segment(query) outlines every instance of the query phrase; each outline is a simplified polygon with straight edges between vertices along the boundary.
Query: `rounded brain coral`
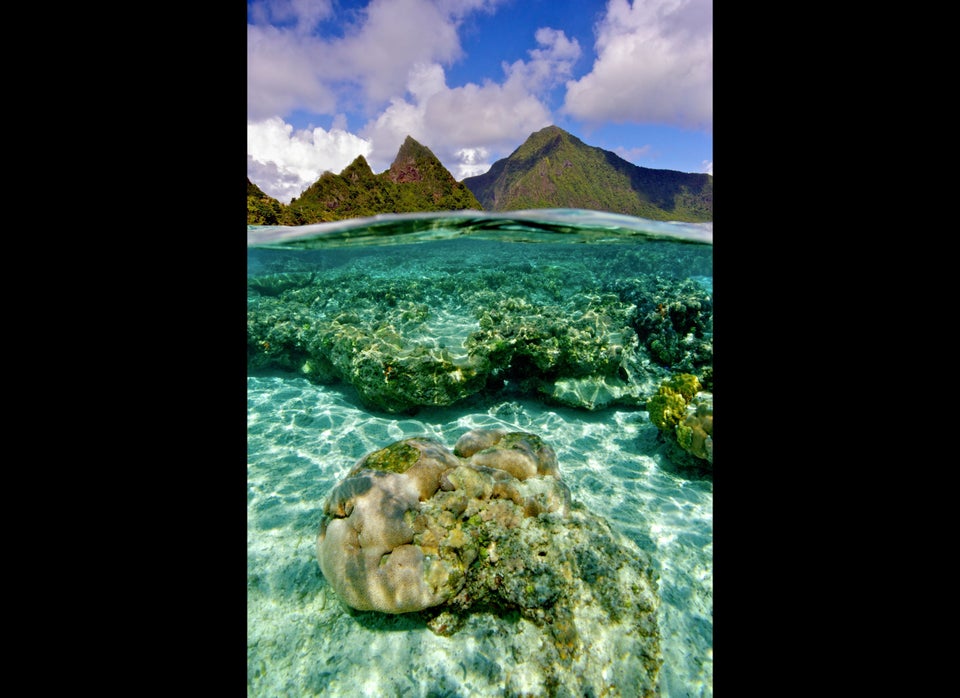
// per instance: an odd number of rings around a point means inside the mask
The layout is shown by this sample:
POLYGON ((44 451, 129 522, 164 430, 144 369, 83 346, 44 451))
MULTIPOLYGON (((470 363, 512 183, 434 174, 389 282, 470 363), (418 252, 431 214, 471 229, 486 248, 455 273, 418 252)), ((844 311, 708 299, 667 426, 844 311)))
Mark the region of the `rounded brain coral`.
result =
POLYGON ((479 530, 468 535, 463 523, 469 520, 510 527, 526 517, 554 511, 565 517, 570 505, 569 488, 560 480, 555 451, 533 434, 500 430, 472 430, 457 441, 456 456, 436 441, 425 438, 408 438, 362 457, 330 494, 326 502, 317 542, 317 557, 322 573, 341 599, 351 608, 401 614, 442 604, 462 587, 467 570, 478 551, 479 530))
POLYGON ((325 579, 346 606, 392 614, 419 612, 431 631, 448 637, 463 627, 469 613, 496 610, 504 640, 523 632, 513 651, 522 653, 522 671, 544 677, 544 683, 507 684, 508 693, 519 695, 550 682, 567 687, 569 695, 655 696, 662 656, 658 616, 660 602, 657 567, 649 555, 582 504, 571 501, 569 489, 561 479, 554 450, 532 433, 479 429, 464 434, 450 453, 443 445, 426 438, 405 439, 362 457, 327 497, 317 543, 317 557, 325 579), (523 624, 508 616, 517 611, 523 624))
POLYGON ((359 610, 377 610, 393 614, 421 610, 445 601, 444 584, 451 571, 442 560, 425 557, 421 549, 411 544, 415 533, 410 520, 422 499, 426 499, 439 489, 440 475, 460 463, 444 446, 426 439, 408 439, 361 458, 327 499, 317 543, 317 556, 322 573, 347 605, 359 610))
POLYGON ((490 430, 477 429, 466 433, 455 444, 454 453, 462 457, 469 458, 472 464, 502 469, 520 480, 537 475, 546 475, 559 476, 556 454, 551 447, 534 434, 523 432, 508 432, 502 429, 490 430))

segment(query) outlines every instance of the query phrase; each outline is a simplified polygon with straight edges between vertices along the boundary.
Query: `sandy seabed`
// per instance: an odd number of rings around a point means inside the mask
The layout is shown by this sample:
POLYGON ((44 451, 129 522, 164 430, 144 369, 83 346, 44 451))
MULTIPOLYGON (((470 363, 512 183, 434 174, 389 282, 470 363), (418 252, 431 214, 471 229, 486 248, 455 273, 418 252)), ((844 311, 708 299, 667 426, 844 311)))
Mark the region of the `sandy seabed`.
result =
POLYGON ((361 456, 404 438, 427 435, 451 447, 468 429, 496 427, 535 433, 556 450, 561 473, 573 496, 654 557, 660 573, 660 624, 664 662, 659 677, 663 697, 713 696, 712 622, 713 480, 675 469, 662 454, 656 431, 645 411, 609 409, 592 413, 546 406, 533 401, 507 401, 485 408, 425 408, 410 418, 366 412, 350 394, 291 376, 251 376, 248 380, 248 593, 247 597, 248 697, 324 695, 333 698, 361 696, 462 697, 503 696, 505 684, 524 694, 540 695, 538 685, 523 686, 523 652, 536 652, 537 635, 518 622, 514 638, 500 637, 486 614, 473 614, 462 629, 450 637, 437 636, 415 617, 351 612, 340 603, 320 572, 316 557, 316 540, 325 496, 361 456))

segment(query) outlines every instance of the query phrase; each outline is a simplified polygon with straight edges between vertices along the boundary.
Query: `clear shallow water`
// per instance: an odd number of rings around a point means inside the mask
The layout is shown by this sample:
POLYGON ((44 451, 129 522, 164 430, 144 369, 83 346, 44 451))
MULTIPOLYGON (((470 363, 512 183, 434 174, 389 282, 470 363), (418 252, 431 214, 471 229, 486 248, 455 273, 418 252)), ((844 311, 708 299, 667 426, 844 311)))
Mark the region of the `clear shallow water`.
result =
MULTIPOLYGON (((712 474, 674 462, 642 404, 609 404, 592 410, 561 405, 526 387, 517 372, 491 388, 448 405, 424 406, 394 414, 369 407, 355 387, 345 382, 322 383, 293 363, 287 369, 253 363, 248 380, 248 696, 326 695, 499 696, 525 637, 498 639, 484 615, 477 614, 453 637, 440 637, 409 617, 347 613, 318 571, 315 545, 324 498, 359 457, 403 438, 427 435, 451 446, 468 429, 499 427, 536 433, 553 447, 572 495, 653 556, 660 572, 660 625, 664 660, 660 688, 663 696, 712 696, 712 474)), ((298 293, 309 299, 297 321, 315 328, 327 319, 348 312, 359 328, 385 321, 425 356, 446 350, 454 362, 466 360, 466 340, 479 328, 478 309, 508 298, 533 318, 548 313, 566 314, 570 328, 594 316, 591 304, 638 276, 652 275, 676 282, 687 279, 712 293, 712 231, 709 226, 694 226, 567 210, 532 212, 502 216, 469 214, 398 216, 299 228, 248 228, 248 275, 282 274, 289 285, 265 290, 279 298, 298 293), (390 305, 385 296, 392 290, 400 292, 390 305)), ((637 367, 637 383, 650 392, 672 370, 649 361, 637 367)), ((596 329, 596 341, 620 341, 613 326, 596 329)))

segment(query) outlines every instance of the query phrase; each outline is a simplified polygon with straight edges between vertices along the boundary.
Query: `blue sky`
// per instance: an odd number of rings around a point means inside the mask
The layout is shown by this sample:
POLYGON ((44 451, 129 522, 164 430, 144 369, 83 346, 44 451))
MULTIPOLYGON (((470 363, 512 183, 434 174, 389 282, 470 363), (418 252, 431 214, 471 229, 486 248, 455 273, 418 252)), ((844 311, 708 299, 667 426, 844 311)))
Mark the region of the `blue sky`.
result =
POLYGON ((631 163, 650 168, 712 173, 713 31, 712 0, 252 0, 247 3, 247 95, 248 177, 268 194, 287 203, 328 170, 337 174, 362 154, 376 174, 388 168, 407 134, 431 150, 457 180, 486 172, 494 162, 508 156, 537 130, 554 123, 590 145, 613 151, 631 163))

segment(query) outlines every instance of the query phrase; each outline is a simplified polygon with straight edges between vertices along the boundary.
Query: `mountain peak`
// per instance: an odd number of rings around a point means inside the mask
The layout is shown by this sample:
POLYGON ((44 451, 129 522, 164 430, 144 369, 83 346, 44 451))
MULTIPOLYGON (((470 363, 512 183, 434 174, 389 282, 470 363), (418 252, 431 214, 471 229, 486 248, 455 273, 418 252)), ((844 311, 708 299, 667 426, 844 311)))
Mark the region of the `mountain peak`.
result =
POLYGON ((371 180, 374 176, 371 168, 362 153, 354 159, 341 173, 340 176, 353 182, 364 180, 371 180))
POLYGON ((496 161, 486 173, 461 180, 486 210, 499 211, 545 208, 578 208, 622 213, 657 220, 712 221, 712 176, 639 167, 625 160, 613 152, 589 145, 556 125, 550 125, 533 133, 509 157, 496 161))
POLYGON ((537 155, 539 151, 556 148, 566 143, 574 142, 578 144, 583 143, 569 133, 557 126, 551 125, 532 133, 517 149, 510 157, 517 156, 523 158, 528 158, 537 155))
POLYGON ((562 135, 570 136, 572 135, 561 128, 555 125, 550 125, 532 133, 530 137, 562 135))
POLYGON ((542 208, 578 208, 627 214, 656 220, 709 221, 713 219, 713 177, 709 174, 645 168, 630 163, 613 152, 591 146, 554 124, 532 133, 509 157, 496 161, 486 173, 457 181, 431 150, 407 134, 390 168, 375 175, 362 154, 338 175, 326 172, 286 207, 265 194, 248 179, 248 224, 296 225, 393 212, 471 210, 505 211, 542 208))
POLYGON ((466 186, 456 180, 431 151, 407 135, 390 169, 375 175, 364 156, 359 154, 339 175, 327 170, 298 197, 284 207, 276 201, 276 209, 264 210, 248 177, 248 224, 267 224, 260 221, 270 221, 268 214, 273 216, 273 221, 285 225, 299 225, 386 213, 472 209, 480 211, 480 204, 466 186))
POLYGON ((453 178, 431 150, 418 142, 408 134, 399 149, 397 155, 386 174, 387 178, 396 183, 417 182, 427 179, 440 179, 453 178))

